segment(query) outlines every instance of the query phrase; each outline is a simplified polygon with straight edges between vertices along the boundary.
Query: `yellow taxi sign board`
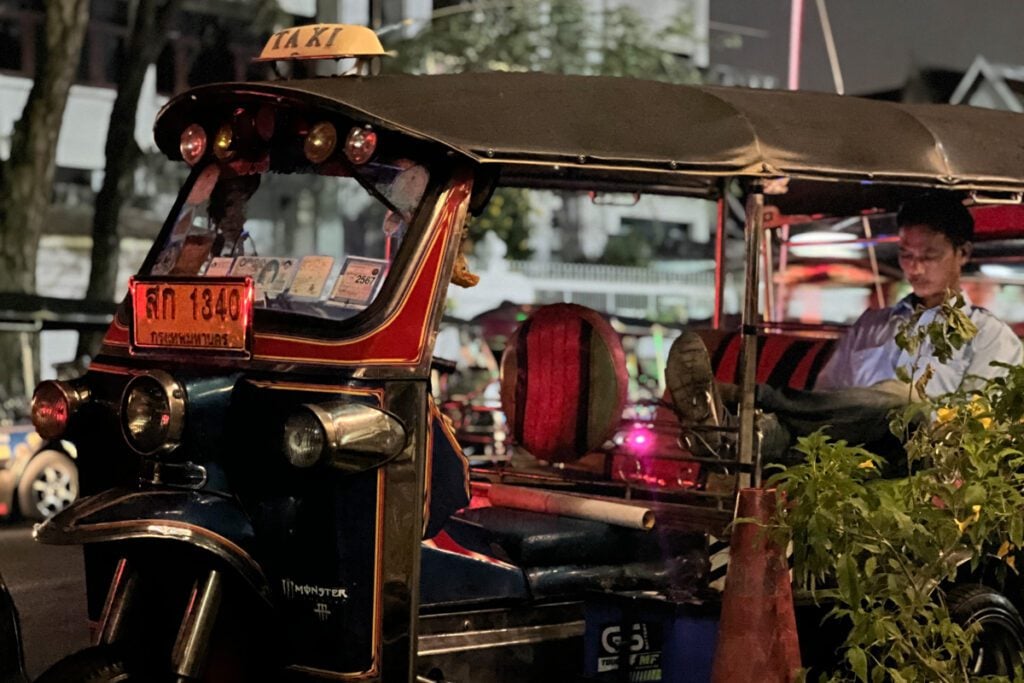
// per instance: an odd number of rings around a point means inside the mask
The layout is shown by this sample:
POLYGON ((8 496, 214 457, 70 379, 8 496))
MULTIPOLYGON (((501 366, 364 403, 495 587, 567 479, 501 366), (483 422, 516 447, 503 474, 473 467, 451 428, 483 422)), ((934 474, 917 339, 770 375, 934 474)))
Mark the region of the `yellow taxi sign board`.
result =
POLYGON ((384 50, 377 35, 370 29, 364 26, 341 24, 314 24, 282 30, 272 35, 257 58, 252 61, 259 62, 281 60, 303 60, 371 57, 385 55, 384 50))

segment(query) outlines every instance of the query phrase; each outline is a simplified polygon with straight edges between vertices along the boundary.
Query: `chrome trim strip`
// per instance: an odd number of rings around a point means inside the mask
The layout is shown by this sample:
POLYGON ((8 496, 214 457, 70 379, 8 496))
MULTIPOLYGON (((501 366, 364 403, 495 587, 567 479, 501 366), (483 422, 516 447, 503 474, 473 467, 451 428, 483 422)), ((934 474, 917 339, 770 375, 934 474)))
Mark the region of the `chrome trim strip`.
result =
POLYGON ((159 539, 183 542, 211 553, 237 572, 267 603, 271 603, 271 594, 269 584, 260 566, 246 551, 228 539, 203 527, 179 521, 162 519, 138 519, 132 520, 58 527, 50 522, 35 527, 34 536, 38 542, 54 545, 80 545, 144 539, 159 539))
POLYGON ((536 643, 553 640, 562 640, 582 636, 585 630, 585 621, 578 620, 556 624, 550 624, 427 635, 421 635, 418 640, 418 656, 427 656, 536 643))

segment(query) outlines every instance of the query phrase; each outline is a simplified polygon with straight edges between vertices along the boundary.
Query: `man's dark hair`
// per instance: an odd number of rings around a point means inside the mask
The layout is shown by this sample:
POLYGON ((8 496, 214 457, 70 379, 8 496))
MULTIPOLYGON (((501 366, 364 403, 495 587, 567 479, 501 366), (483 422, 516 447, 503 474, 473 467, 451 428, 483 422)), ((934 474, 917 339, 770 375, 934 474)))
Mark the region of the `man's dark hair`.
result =
POLYGON ((973 240, 974 228, 974 221, 969 211, 956 196, 947 194, 930 194, 906 201, 900 208, 897 217, 897 225, 901 227, 915 225, 925 225, 945 235, 955 248, 973 240))

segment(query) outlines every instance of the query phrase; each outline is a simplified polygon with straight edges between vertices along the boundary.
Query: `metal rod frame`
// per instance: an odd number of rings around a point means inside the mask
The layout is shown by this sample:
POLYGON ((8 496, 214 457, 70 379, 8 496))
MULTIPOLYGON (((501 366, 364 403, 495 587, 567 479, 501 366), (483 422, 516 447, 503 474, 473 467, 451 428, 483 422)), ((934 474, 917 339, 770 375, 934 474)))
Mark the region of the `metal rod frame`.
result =
POLYGON ((95 636, 95 644, 111 644, 120 639, 124 631, 127 611, 138 589, 139 575, 125 558, 121 558, 118 562, 110 584, 100 620, 100 624, 95 636))
POLYGON ((217 570, 210 570, 193 588, 172 652, 171 660, 173 673, 184 680, 199 679, 205 665, 210 642, 222 598, 223 589, 221 573, 217 570))
POLYGON ((721 329, 724 305, 725 269, 725 227, 726 223, 725 216, 727 207, 724 196, 717 199, 717 214, 715 244, 715 258, 714 305, 712 327, 716 330, 721 329))
POLYGON ((760 480, 759 453, 755 430, 755 399, 757 356, 757 326, 759 298, 759 273, 760 243, 763 233, 763 217, 764 197, 761 186, 753 185, 747 199, 745 223, 746 256, 745 291, 742 318, 741 349, 741 387, 739 445, 739 463, 753 466, 753 473, 740 472, 738 476, 738 487, 743 488, 758 484, 760 480))

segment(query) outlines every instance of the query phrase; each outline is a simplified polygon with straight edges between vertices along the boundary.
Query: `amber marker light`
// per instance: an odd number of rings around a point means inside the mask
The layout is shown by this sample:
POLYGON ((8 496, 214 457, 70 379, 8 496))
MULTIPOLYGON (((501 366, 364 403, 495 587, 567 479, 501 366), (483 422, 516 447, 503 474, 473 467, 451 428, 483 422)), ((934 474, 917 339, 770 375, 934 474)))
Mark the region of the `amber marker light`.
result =
POLYGON ((183 131, 180 141, 180 150, 182 157, 187 164, 193 166, 204 156, 207 146, 207 138, 206 133, 202 126, 198 124, 192 124, 183 131))
POLYGON ((304 154, 310 162, 317 164, 327 160, 335 151, 337 143, 337 133, 334 125, 328 122, 319 122, 312 127, 304 142, 304 154))
POLYGON ((377 134, 368 126, 366 127, 354 127, 348 134, 345 145, 345 153, 347 157, 353 164, 360 165, 369 161, 372 157, 376 149, 377 143, 377 134))
POLYGON ((65 433, 70 417, 88 397, 88 392, 64 381, 48 380, 39 384, 36 388, 31 401, 31 416, 33 425, 39 435, 45 439, 58 439, 65 433))
POLYGON ((229 159, 234 155, 234 151, 232 147, 234 140, 234 132, 231 124, 224 124, 218 130, 214 139, 213 150, 218 159, 224 160, 229 159))

